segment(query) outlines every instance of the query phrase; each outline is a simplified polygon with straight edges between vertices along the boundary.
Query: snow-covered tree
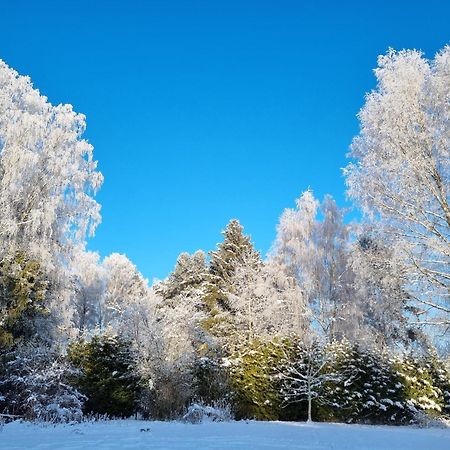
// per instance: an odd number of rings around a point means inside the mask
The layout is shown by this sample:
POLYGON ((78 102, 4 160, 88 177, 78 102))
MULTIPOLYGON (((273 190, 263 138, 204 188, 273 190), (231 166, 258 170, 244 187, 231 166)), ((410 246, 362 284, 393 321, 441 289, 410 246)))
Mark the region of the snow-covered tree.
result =
POLYGON ((367 344, 363 347, 345 341, 333 342, 327 346, 327 352, 333 354, 332 372, 339 373, 338 379, 326 384, 323 394, 326 400, 322 413, 324 419, 350 422, 369 423, 406 423, 412 418, 404 398, 404 389, 397 371, 393 367, 388 352, 380 352, 376 346, 370 348, 367 344))
POLYGON ((0 60, 0 220, 1 252, 23 250, 39 260, 47 268, 62 264, 61 258, 72 250, 74 243, 83 242, 87 233, 92 233, 100 220, 100 207, 92 196, 102 183, 102 176, 96 169, 96 163, 93 159, 93 147, 81 137, 85 129, 85 117, 74 112, 71 105, 52 106, 46 98, 33 88, 30 79, 19 75, 0 60))
POLYGON ((210 252, 210 264, 209 268, 210 274, 210 283, 214 285, 215 289, 215 302, 226 309, 232 308, 228 301, 228 294, 232 291, 233 277, 238 267, 246 266, 247 267, 257 267, 261 262, 259 253, 255 250, 250 237, 243 234, 243 227, 238 220, 232 219, 227 225, 223 233, 224 239, 222 243, 218 244, 217 250, 210 252))
POLYGON ((203 251, 200 250, 191 255, 185 252, 180 254, 178 258, 174 269, 167 279, 155 285, 155 291, 167 302, 175 304, 179 302, 181 297, 185 300, 192 299, 193 302, 198 303, 200 298, 203 294, 207 277, 207 269, 205 255, 203 251))
POLYGON ((359 343, 365 342, 371 346, 376 345, 380 348, 392 347, 395 343, 399 343, 404 345, 419 338, 421 334, 408 324, 408 316, 412 316, 415 311, 408 307, 409 294, 404 288, 406 272, 403 262, 398 260, 392 249, 387 244, 382 233, 366 229, 359 234, 358 239, 352 244, 350 259, 351 268, 354 274, 354 289, 353 300, 357 305, 358 317, 359 343))
POLYGON ((378 59, 378 68, 374 71, 377 78, 377 88, 366 96, 366 102, 359 114, 361 131, 353 141, 350 156, 354 161, 348 165, 345 171, 347 177, 348 193, 361 207, 369 220, 380 221, 379 228, 383 227, 390 246, 407 265, 409 294, 421 305, 424 313, 432 307, 431 317, 423 318, 422 322, 433 322, 450 323, 450 119, 450 47, 447 46, 430 61, 426 60, 420 52, 405 50, 397 52, 392 49, 378 59))
POLYGON ((283 363, 279 369, 277 375, 282 384, 281 390, 282 406, 286 406, 295 403, 307 401, 307 421, 312 422, 312 416, 313 402, 319 404, 326 400, 323 394, 325 385, 331 382, 335 382, 339 379, 340 374, 328 369, 333 365, 334 354, 328 350, 313 334, 301 339, 294 337, 288 345, 283 347, 284 355, 283 363))
POLYGON ((180 414, 186 405, 195 396, 195 366, 199 356, 198 348, 203 341, 203 331, 199 325, 203 318, 203 314, 189 297, 179 297, 177 303, 167 302, 153 291, 149 295, 149 306, 147 326, 142 330, 138 347, 139 357, 139 370, 147 385, 140 402, 143 413, 156 418, 173 418, 180 414))
POLYGON ((78 245, 83 245, 87 235, 92 234, 100 220, 100 207, 93 197, 102 182, 102 176, 96 169, 97 164, 93 157, 93 147, 82 138, 85 128, 85 117, 74 112, 71 105, 53 106, 38 90, 34 89, 29 78, 20 75, 0 60, 0 259, 11 257, 19 252, 23 253, 31 260, 36 260, 49 281, 46 297, 55 336, 57 329, 66 331, 70 321, 70 259, 73 249, 78 245))
POLYGON ((327 195, 322 205, 314 198, 312 191, 306 190, 296 202, 296 209, 286 209, 281 216, 277 229, 277 235, 270 258, 280 264, 285 266, 288 274, 296 279, 303 292, 306 301, 311 307, 314 322, 329 341, 354 332, 354 324, 351 319, 357 314, 352 309, 355 305, 350 302, 352 294, 353 275, 348 263, 348 246, 349 226, 343 222, 343 211, 339 209, 333 199, 327 195), (322 215, 323 219, 319 221, 318 214, 322 215))
POLYGON ((20 348, 13 354, 7 354, 4 373, 0 369, 0 412, 16 415, 20 415, 29 420, 39 420, 55 422, 67 422, 82 419, 82 408, 86 397, 77 390, 71 383, 71 379, 77 375, 77 371, 65 360, 63 356, 45 346, 25 346, 20 348))
POLYGON ((223 232, 224 240, 217 246, 217 250, 209 253, 210 257, 209 272, 206 280, 204 292, 203 301, 209 313, 207 319, 202 325, 214 335, 223 337, 228 336, 232 333, 233 327, 233 317, 235 310, 233 303, 234 286, 233 285, 237 270, 243 267, 250 270, 261 265, 261 259, 259 254, 255 249, 251 241, 251 238, 243 233, 243 228, 237 219, 232 219, 223 232))
POLYGON ((427 373, 431 376, 433 385, 436 387, 439 392, 442 401, 441 406, 443 413, 448 416, 450 413, 450 365, 448 364, 439 356, 434 348, 429 348, 421 362, 423 367, 426 369, 427 373))
POLYGON ((141 306, 145 306, 148 293, 148 284, 136 267, 125 255, 114 253, 103 260, 103 267, 106 273, 106 287, 103 305, 103 310, 101 324, 102 328, 110 326, 119 333, 127 336, 131 339, 137 342, 139 341, 139 325, 141 321, 141 316, 140 312, 141 306))
POLYGON ((74 291, 72 295, 72 306, 74 313, 73 322, 79 336, 98 327, 102 322, 102 313, 106 287, 106 273, 105 269, 100 262, 100 257, 98 253, 92 252, 87 252, 80 248, 75 254, 72 264, 72 272, 74 287, 74 291))
POLYGON ((277 368, 282 364, 284 354, 281 340, 267 340, 254 339, 250 341, 242 341, 238 343, 229 357, 225 358, 224 363, 229 373, 230 385, 228 394, 232 401, 233 410, 237 419, 279 420, 281 411, 278 381, 275 376, 277 368))
POLYGON ((433 377, 421 360, 413 354, 409 354, 402 357, 396 355, 392 360, 393 365, 397 372, 403 388, 403 393, 407 408, 413 416, 418 413, 423 412, 431 416, 437 416, 441 414, 444 403, 443 392, 433 382, 433 377))
POLYGON ((265 338, 276 336, 286 336, 290 334, 301 334, 309 325, 310 316, 308 306, 305 302, 304 294, 294 277, 287 275, 285 266, 273 260, 255 267, 244 265, 237 269, 233 281, 233 294, 230 294, 230 301, 233 305, 235 311, 233 320, 237 343, 242 341, 243 335, 250 341, 256 338, 265 338))

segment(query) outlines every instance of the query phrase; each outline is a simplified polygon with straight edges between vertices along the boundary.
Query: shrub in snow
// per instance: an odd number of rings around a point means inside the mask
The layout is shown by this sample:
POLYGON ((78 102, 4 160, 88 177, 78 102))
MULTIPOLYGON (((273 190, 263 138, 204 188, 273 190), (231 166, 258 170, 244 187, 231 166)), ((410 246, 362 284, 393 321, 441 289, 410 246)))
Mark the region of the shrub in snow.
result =
POLYGON ((192 397, 192 387, 186 380, 192 380, 190 369, 179 364, 163 364, 154 371, 153 377, 145 384, 140 392, 139 399, 139 411, 145 417, 149 417, 162 420, 179 418, 188 402, 192 397))
POLYGON ((71 345, 68 352, 68 358, 74 366, 80 369, 79 375, 74 378, 74 383, 87 398, 84 407, 85 413, 102 414, 117 417, 129 417, 135 412, 137 399, 139 392, 139 378, 136 374, 136 361, 135 356, 128 341, 114 334, 106 333, 102 335, 94 336, 90 342, 82 340, 71 345))
POLYGON ((429 427, 438 428, 450 428, 450 419, 446 418, 442 416, 437 417, 433 417, 423 411, 417 411, 413 416, 415 425, 421 428, 431 428, 429 427))
POLYGON ((0 410, 6 413, 22 416, 27 419, 60 422, 79 421, 82 417, 82 408, 85 398, 69 381, 77 372, 66 362, 62 356, 47 348, 41 347, 25 347, 10 355, 5 365, 5 371, 0 382, 0 390, 2 394, 0 402, 0 410))
POLYGON ((213 406, 203 405, 204 404, 195 403, 191 404, 182 419, 185 422, 195 424, 207 421, 221 422, 233 420, 233 416, 230 405, 222 402, 216 402, 213 406))

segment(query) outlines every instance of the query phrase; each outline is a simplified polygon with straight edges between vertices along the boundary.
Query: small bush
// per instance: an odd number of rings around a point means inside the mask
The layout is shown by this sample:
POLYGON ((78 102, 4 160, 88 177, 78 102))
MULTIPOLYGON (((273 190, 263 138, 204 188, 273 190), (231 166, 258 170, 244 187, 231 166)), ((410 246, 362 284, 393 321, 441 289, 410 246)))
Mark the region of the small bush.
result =
POLYGON ((80 421, 82 417, 82 409, 85 398, 70 382, 71 377, 75 376, 77 372, 72 368, 62 356, 50 349, 43 347, 24 347, 10 355, 10 359, 6 364, 6 371, 0 383, 0 411, 15 415, 19 415, 29 420, 40 420, 54 422, 63 422, 80 421))
POLYGON ((202 404, 194 403, 190 405, 186 413, 183 417, 182 420, 187 423, 197 424, 205 421, 222 422, 229 421, 233 420, 233 416, 230 405, 223 403, 218 402, 211 406, 204 405, 202 404))

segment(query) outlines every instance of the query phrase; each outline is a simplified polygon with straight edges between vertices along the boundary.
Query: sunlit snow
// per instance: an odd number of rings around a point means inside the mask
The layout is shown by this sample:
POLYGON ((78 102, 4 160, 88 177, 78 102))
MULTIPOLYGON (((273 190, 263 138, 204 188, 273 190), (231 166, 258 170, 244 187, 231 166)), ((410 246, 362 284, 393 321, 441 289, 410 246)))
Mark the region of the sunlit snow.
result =
POLYGON ((91 449, 96 450, 141 449, 164 450, 192 449, 237 450, 261 449, 274 450, 306 449, 311 450, 325 449, 346 450, 429 450, 450 450, 450 429, 351 425, 333 424, 240 421, 224 423, 211 422, 195 425, 176 422, 152 422, 131 420, 67 425, 37 425, 16 422, 5 425, 0 433, 0 449, 11 450, 69 450, 91 449))

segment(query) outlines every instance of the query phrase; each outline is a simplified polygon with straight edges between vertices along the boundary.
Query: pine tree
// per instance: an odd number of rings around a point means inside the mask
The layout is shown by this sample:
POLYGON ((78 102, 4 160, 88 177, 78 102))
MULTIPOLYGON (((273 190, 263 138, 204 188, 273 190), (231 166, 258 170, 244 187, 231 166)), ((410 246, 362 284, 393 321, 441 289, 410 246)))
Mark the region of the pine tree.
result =
POLYGON ((442 413, 450 416, 450 369, 433 348, 429 349, 423 364, 425 368, 430 375, 434 386, 439 390, 442 397, 442 413))
POLYGON ((404 399, 409 410, 413 416, 422 413, 432 417, 441 415, 444 404, 444 397, 442 391, 434 384, 432 375, 425 364, 418 358, 411 354, 402 358, 396 357, 393 361, 394 368, 396 369, 402 383, 404 399))
POLYGON ((191 255, 187 253, 181 253, 177 259, 176 265, 173 271, 166 280, 159 283, 155 286, 155 292, 163 298, 165 304, 172 304, 175 306, 183 297, 183 300, 191 300, 195 303, 202 294, 207 276, 207 270, 204 252, 200 250, 191 255))
POLYGON ((204 324, 205 328, 218 335, 224 335, 228 334, 230 325, 228 316, 233 315, 233 306, 230 300, 230 294, 234 294, 233 281, 236 271, 240 267, 258 267, 261 263, 261 259, 259 253, 255 250, 250 237, 243 234, 243 228, 237 219, 233 219, 228 224, 226 228, 223 232, 224 239, 222 243, 218 244, 217 250, 209 253, 210 257, 209 273, 205 287, 205 293, 203 301, 209 312, 209 317, 204 324))

